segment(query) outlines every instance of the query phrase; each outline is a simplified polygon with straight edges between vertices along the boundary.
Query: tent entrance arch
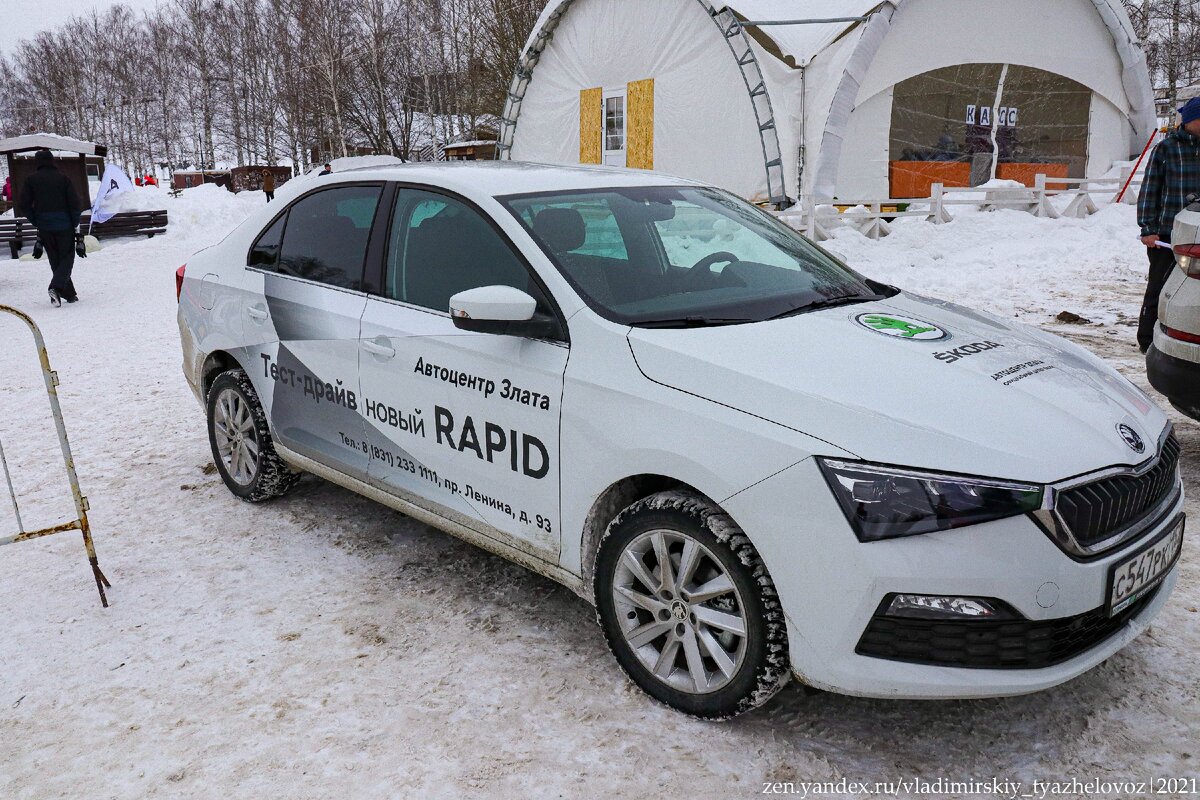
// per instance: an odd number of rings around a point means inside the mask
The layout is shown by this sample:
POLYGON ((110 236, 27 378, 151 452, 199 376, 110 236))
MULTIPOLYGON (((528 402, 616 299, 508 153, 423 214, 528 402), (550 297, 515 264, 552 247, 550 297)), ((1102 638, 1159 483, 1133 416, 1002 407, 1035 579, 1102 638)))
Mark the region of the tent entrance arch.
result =
POLYGON ((977 186, 997 177, 1031 184, 1034 176, 1082 178, 1086 172, 1092 90, 1070 79, 1045 70, 1018 65, 993 63, 959 65, 932 70, 897 83, 892 89, 889 177, 891 198, 926 197, 933 182, 949 186, 977 186))

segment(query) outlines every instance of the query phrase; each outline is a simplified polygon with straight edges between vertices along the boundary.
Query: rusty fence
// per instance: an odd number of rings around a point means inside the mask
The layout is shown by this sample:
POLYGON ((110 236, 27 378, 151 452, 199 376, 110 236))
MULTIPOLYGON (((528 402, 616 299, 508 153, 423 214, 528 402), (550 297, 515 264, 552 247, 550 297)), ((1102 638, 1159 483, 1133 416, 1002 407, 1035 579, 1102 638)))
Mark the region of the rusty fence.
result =
POLYGON ((111 586, 99 567, 87 515, 89 507, 87 499, 80 490, 57 392, 59 380, 56 372, 51 369, 43 337, 37 325, 27 314, 9 306, 0 305, 0 313, 16 316, 28 326, 32 334, 40 362, 42 374, 57 432, 67 477, 73 496, 76 513, 76 519, 40 530, 25 530, 20 513, 19 503, 1 441, 0 446, 0 464, 10 497, 18 531, 15 535, 0 536, 0 546, 35 539, 54 534, 74 530, 81 532, 86 552, 103 607, 108 607, 105 589, 111 586))

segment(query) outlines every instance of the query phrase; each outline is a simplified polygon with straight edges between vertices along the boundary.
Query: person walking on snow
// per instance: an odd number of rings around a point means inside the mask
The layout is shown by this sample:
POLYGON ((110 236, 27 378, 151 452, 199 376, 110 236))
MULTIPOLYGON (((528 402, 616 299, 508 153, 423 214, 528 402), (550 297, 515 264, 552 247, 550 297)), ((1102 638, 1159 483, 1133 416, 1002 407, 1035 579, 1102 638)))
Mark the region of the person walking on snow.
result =
POLYGON ((262 186, 268 203, 273 200, 276 186, 275 175, 265 168, 262 173, 262 186))
POLYGON ((51 303, 57 307, 63 299, 72 304, 78 299, 72 279, 72 271, 76 253, 75 242, 75 230, 78 225, 82 210, 80 199, 69 179, 57 169, 50 150, 37 150, 34 158, 36 169, 26 179, 19 196, 19 215, 28 218, 37 230, 52 270, 52 278, 48 289, 51 303))
POLYGON ((1148 248, 1149 276, 1146 292, 1139 318, 1137 340, 1141 352, 1146 353, 1153 341, 1154 330, 1158 320, 1159 296, 1175 264, 1174 252, 1169 248, 1157 246, 1156 242, 1170 243, 1173 224, 1177 214, 1187 206, 1189 194, 1200 195, 1200 98, 1194 98, 1179 109, 1182 123, 1156 146, 1149 160, 1138 201, 1138 223, 1141 229, 1141 241, 1148 248))
POLYGON ((3 186, 2 192, 0 195, 4 201, 11 201, 12 197, 11 180, 11 176, 6 176, 3 186))
POLYGON ((325 163, 322 171, 317 176, 322 176, 327 175, 332 173, 331 163, 325 163))

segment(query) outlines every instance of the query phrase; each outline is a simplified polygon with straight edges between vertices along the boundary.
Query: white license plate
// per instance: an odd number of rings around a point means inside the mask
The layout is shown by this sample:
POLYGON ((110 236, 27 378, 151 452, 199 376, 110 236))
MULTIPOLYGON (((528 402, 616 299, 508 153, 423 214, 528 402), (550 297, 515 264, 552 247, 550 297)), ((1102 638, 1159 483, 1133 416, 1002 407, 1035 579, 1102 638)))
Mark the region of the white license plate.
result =
POLYGON ((1168 532, 1152 544, 1126 560, 1115 565, 1111 571, 1109 585, 1109 615, 1116 615, 1154 587, 1174 565, 1181 552, 1185 520, 1181 517, 1168 532))

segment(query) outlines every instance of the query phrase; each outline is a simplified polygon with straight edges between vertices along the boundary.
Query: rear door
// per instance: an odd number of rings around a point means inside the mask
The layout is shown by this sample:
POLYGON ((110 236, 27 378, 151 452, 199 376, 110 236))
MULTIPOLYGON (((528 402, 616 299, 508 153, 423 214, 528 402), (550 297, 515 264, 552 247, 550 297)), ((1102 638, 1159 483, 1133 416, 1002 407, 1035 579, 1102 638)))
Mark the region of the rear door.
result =
POLYGON ((397 195, 388 242, 383 292, 368 299, 362 325, 361 390, 370 459, 369 479, 374 484, 547 561, 558 562, 559 427, 563 377, 569 352, 567 342, 465 332, 455 327, 448 313, 449 297, 467 289, 491 285, 510 285, 532 294, 544 312, 558 315, 522 256, 485 213, 459 198, 419 188, 401 188, 397 195))
POLYGON ((248 369, 280 445, 361 479, 366 477, 368 458, 361 445, 363 429, 358 409, 359 328, 367 297, 363 283, 364 266, 371 253, 373 229, 384 188, 382 184, 341 184, 302 196, 262 234, 250 252, 245 328, 248 341, 256 342, 248 356, 248 369))

